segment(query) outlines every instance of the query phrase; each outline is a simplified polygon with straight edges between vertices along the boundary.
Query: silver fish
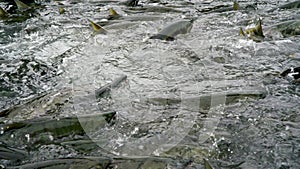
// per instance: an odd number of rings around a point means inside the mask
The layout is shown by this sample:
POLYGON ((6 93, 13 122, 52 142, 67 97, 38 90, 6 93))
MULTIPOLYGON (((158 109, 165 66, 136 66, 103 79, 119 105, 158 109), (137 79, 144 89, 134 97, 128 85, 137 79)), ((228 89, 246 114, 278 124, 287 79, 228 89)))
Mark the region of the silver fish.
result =
POLYGON ((185 34, 190 32, 192 28, 193 23, 195 19, 191 19, 193 20, 184 20, 173 23, 167 26, 155 35, 151 36, 150 39, 158 39, 170 41, 175 40, 175 36, 177 36, 179 34, 185 34))
POLYGON ((101 96, 101 95, 108 91, 109 91, 113 88, 115 88, 122 82, 127 79, 127 76, 125 75, 121 75, 121 76, 117 78, 112 82, 108 84, 107 84, 100 88, 96 90, 95 89, 95 94, 96 98, 102 97, 101 96))

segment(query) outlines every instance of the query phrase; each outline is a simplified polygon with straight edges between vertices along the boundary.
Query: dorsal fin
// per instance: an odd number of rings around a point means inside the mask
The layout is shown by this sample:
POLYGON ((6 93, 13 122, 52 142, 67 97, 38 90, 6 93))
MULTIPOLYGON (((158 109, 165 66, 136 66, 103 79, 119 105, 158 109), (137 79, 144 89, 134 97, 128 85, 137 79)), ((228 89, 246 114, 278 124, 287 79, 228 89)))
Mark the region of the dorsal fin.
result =
POLYGON ((204 168, 207 169, 213 169, 213 168, 207 159, 203 159, 204 161, 204 168))
POLYGON ((30 8, 29 6, 19 0, 14 0, 19 10, 26 10, 30 8))
POLYGON ((0 17, 5 17, 8 13, 0 6, 0 17))
POLYGON ((59 13, 61 14, 65 13, 65 9, 63 7, 59 7, 59 13))
POLYGON ((263 37, 264 37, 261 23, 261 19, 259 19, 258 24, 256 26, 257 35, 263 37))
POLYGON ((234 1, 233 8, 233 10, 239 10, 240 8, 239 3, 236 1, 234 1))
POLYGON ((239 35, 244 36, 245 36, 245 34, 242 28, 240 27, 239 35))
POLYGON ((90 22, 92 26, 94 31, 97 32, 107 33, 107 32, 104 28, 90 20, 88 21, 90 22))
POLYGON ((110 14, 108 15, 114 16, 118 16, 119 15, 113 8, 109 8, 109 10, 110 14))

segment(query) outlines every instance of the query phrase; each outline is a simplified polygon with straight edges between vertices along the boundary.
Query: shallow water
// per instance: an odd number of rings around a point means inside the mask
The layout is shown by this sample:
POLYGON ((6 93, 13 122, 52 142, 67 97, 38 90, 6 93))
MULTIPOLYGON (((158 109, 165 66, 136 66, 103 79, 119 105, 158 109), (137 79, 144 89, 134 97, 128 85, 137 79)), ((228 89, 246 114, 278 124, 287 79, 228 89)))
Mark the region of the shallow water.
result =
MULTIPOLYGON (((213 167, 220 168, 229 168, 236 165, 242 168, 299 168, 299 120, 297 116, 299 112, 299 85, 283 78, 279 78, 279 73, 288 68, 299 66, 300 50, 299 36, 281 37, 275 32, 269 32, 263 42, 257 42, 238 35, 239 29, 252 26, 259 17, 263 20, 263 30, 267 30, 268 26, 290 20, 300 20, 299 9, 276 10, 272 12, 267 11, 286 2, 282 1, 273 2, 263 1, 256 4, 244 1, 240 2, 241 6, 254 5, 257 9, 252 9, 236 11, 232 10, 221 12, 213 11, 206 13, 200 10, 226 5, 231 6, 232 1, 163 1, 159 4, 141 0, 142 7, 126 7, 115 1, 79 1, 73 2, 61 1, 66 11, 63 15, 58 13, 58 3, 51 1, 41 2, 45 8, 35 9, 37 14, 20 22, 0 21, 1 29, 0 48, 1 96, 0 105, 3 110, 1 114, 1 147, 19 149, 7 154, 0 162, 3 166, 20 166, 31 168, 35 166, 58 165, 67 166, 68 161, 58 161, 62 158, 68 158, 75 163, 86 163, 91 166, 109 166, 124 168, 152 167, 157 168, 182 168, 188 166, 195 168, 203 168, 203 158, 208 159, 213 167), (190 33, 178 35, 174 41, 167 41, 148 38, 161 30, 165 26, 183 18, 196 18, 190 33), (121 76, 126 75, 127 79, 98 99, 95 95, 95 90, 121 76), (108 34, 94 34, 87 19, 104 24, 108 34), (107 16, 111 6, 123 17, 107 22, 99 22, 107 16), (101 116, 89 121, 82 117, 102 114, 110 112, 117 112, 112 121, 101 116), (53 119, 65 121, 64 125, 52 123, 53 119), (73 123, 69 122, 68 117, 77 117, 73 123), (82 162, 76 158, 89 158, 82 162), (38 133, 29 126, 40 129, 38 133), (56 125, 53 130, 46 126, 56 125), (46 123, 35 123, 36 119, 46 123), (19 160, 13 160, 15 153, 19 160)), ((0 6, 5 6, 6 2, 0 2, 0 6)))

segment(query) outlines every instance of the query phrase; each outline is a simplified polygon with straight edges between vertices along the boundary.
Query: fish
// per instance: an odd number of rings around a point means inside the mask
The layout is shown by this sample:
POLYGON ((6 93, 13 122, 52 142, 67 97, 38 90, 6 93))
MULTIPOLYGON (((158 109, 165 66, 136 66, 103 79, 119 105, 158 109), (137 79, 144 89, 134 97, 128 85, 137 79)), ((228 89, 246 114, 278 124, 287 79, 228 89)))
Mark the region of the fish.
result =
POLYGON ((261 20, 259 20, 258 25, 257 23, 256 27, 248 29, 244 32, 247 32, 245 33, 251 36, 252 35, 253 37, 253 35, 257 36, 264 37, 261 24, 261 20))
POLYGON ((160 31, 155 35, 152 36, 148 39, 159 39, 168 41, 172 41, 175 40, 175 36, 179 35, 180 34, 185 34, 190 32, 192 28, 194 20, 194 19, 190 20, 184 20, 178 21, 167 26, 160 31))
POLYGON ((113 88, 115 88, 122 82, 127 79, 127 76, 125 75, 121 75, 121 76, 117 78, 113 81, 112 82, 107 84, 96 90, 95 89, 95 94, 96 98, 99 98, 100 97, 105 93, 109 91, 113 88))
POLYGON ((29 154, 25 151, 17 148, 11 147, 1 142, 0 143, 0 159, 13 160, 20 160, 25 159, 28 155, 29 154))
POLYGON ((241 26, 240 28, 239 35, 244 36, 246 36, 241 26))
POLYGON ((126 10, 127 9, 123 10, 126 11, 128 13, 146 13, 150 12, 161 13, 167 13, 171 12, 178 13, 182 13, 183 11, 172 7, 162 6, 158 5, 160 6, 143 6, 139 8, 130 8, 126 10))
POLYGON ((230 105, 239 102, 242 100, 249 99, 262 99, 266 97, 267 93, 268 92, 264 89, 256 89, 252 90, 247 90, 239 91, 241 90, 234 91, 220 92, 209 94, 207 94, 196 96, 185 98, 178 98, 174 97, 168 98, 157 97, 151 98, 147 98, 146 101, 147 102, 154 105, 171 105, 180 104, 190 110, 195 111, 205 112, 211 108, 215 105, 221 104, 230 105), (211 104, 214 103, 213 105, 211 104))
POLYGON ((271 26, 269 30, 267 31, 271 31, 271 35, 272 33, 273 32, 279 31, 282 35, 284 37, 288 37, 296 35, 300 35, 300 20, 290 20, 288 21, 287 21, 271 26))
POLYGON ((89 21, 90 23, 94 31, 94 32, 99 33, 106 34, 108 31, 99 25, 90 20, 89 21))
POLYGON ((291 2, 280 6, 275 8, 273 8, 270 10, 268 10, 268 12, 272 12, 278 9, 289 9, 300 8, 300 0, 292 2, 291 2))
POLYGON ((234 0, 233 5, 227 6, 229 5, 220 5, 212 7, 202 9, 198 9, 196 8, 197 11, 203 13, 214 13, 212 12, 217 13, 215 12, 219 13, 231 11, 239 11, 243 10, 248 11, 257 9, 255 7, 255 6, 250 4, 246 6, 240 6, 240 5, 236 0, 235 2, 234 0))
POLYGON ((112 16, 119 15, 113 8, 109 8, 110 15, 112 16))
POLYGON ((122 16, 118 14, 113 8, 109 8, 109 13, 110 13, 107 19, 109 20, 113 19, 117 19, 121 17, 122 16))
POLYGON ((243 36, 246 36, 251 39, 257 42, 263 41, 262 40, 265 36, 264 37, 261 21, 261 19, 259 19, 259 20, 255 27, 253 28, 246 29, 244 32, 242 28, 240 28, 239 34, 243 36))
POLYGON ((31 7, 19 0, 14 0, 14 1, 16 4, 19 10, 24 11, 30 9, 31 7))
POLYGON ((103 153, 103 148, 100 153, 105 155, 84 155, 85 153, 82 155, 72 156, 65 158, 56 158, 54 159, 46 158, 43 160, 27 161, 16 165, 19 166, 9 167, 7 168, 15 168, 20 169, 18 168, 27 169, 39 168, 46 169, 55 168, 59 169, 60 168, 64 169, 85 168, 83 169, 90 168, 98 168, 102 169, 117 168, 123 169, 125 168, 134 169, 159 168, 185 168, 182 163, 177 160, 170 158, 163 157, 147 156, 130 156, 126 157, 122 156, 116 156, 111 153, 107 155, 103 153))
POLYGON ((8 168, 20 168, 24 169, 43 168, 43 169, 50 168, 60 168, 64 169, 71 168, 109 168, 111 165, 111 159, 107 157, 88 157, 82 158, 84 157, 79 158, 75 158, 74 157, 70 158, 61 158, 42 160, 34 162, 27 162, 26 164, 22 164, 18 166, 8 168))
POLYGON ((262 41, 263 38, 265 40, 280 39, 297 35, 300 35, 300 20, 290 20, 282 22, 276 24, 264 27, 264 32, 262 28, 261 23, 258 23, 256 27, 248 29, 244 32, 242 28, 240 28, 240 33, 238 33, 242 36, 248 36, 248 38, 253 39, 253 40, 258 42, 262 41))
POLYGON ((287 9, 300 8, 300 0, 292 2, 291 2, 283 5, 278 8, 280 9, 287 9))
POLYGON ((65 89, 61 89, 58 91, 46 92, 38 95, 26 101, 19 105, 16 105, 0 111, 0 117, 12 118, 16 119, 31 118, 37 115, 41 116, 42 115, 51 114, 55 113, 61 109, 59 107, 67 103, 71 94, 71 89, 63 88, 65 89))
POLYGON ((238 2, 236 1, 234 1, 233 8, 233 10, 240 10, 241 8, 238 2))
POLYGON ((65 13, 65 9, 63 7, 59 7, 59 13, 61 14, 65 13))
POLYGON ((0 6, 0 18, 3 18, 8 16, 8 12, 5 10, 0 6))
POLYGON ((2 135, 1 133, 1 137, 6 144, 11 143, 15 145, 24 144, 29 143, 38 146, 37 143, 50 144, 63 138, 64 141, 73 140, 69 136, 73 134, 76 135, 83 135, 87 132, 97 131, 100 128, 104 127, 107 125, 113 125, 117 117, 117 113, 114 111, 109 112, 104 112, 85 115, 81 115, 64 117, 55 118, 47 116, 42 117, 38 118, 9 123, 4 124, 0 124, 2 135), (45 139, 45 134, 51 134, 52 140, 47 137, 45 139), (30 141, 26 137, 27 133, 30 137, 30 141), (11 138, 11 134, 15 136, 14 138, 11 138))
POLYGON ((204 161, 204 168, 207 169, 213 169, 213 168, 207 159, 203 159, 204 161))
POLYGON ((219 167, 221 168, 236 169, 241 168, 240 165, 243 165, 241 164, 245 163, 245 161, 235 162, 237 163, 233 162, 229 162, 225 161, 219 159, 219 160, 214 161, 214 164, 219 167))

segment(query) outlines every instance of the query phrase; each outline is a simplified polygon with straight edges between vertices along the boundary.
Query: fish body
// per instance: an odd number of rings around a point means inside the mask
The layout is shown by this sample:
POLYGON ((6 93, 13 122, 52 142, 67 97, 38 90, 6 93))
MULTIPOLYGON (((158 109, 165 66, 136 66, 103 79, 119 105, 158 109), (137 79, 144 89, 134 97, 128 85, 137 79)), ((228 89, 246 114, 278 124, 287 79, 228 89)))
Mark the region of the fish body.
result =
MULTIPOLYGON (((116 112, 100 112, 102 113, 93 114, 72 116, 55 118, 47 116, 41 117, 37 119, 33 119, 23 120, 18 122, 14 122, 5 124, 0 124, 0 126, 2 129, 2 133, 1 137, 5 144, 13 145, 28 144, 32 145, 31 149, 35 146, 39 146, 39 144, 50 144, 56 142, 60 142, 61 140, 68 141, 74 137, 70 137, 70 135, 83 135, 87 132, 97 131, 101 128, 109 124, 113 125, 116 118, 116 112), (48 134, 52 136, 52 139, 48 139, 50 138, 44 136, 48 134), (26 135, 29 135, 31 139, 26 138, 26 135), (12 139, 11 135, 15 135, 12 139)), ((12 156, 14 152, 20 152, 19 158, 23 158, 26 154, 21 152, 16 149, 10 148, 4 148, 0 145, 0 158, 4 155, 8 157, 12 156), (2 152, 5 150, 5 153, 2 152)))
POLYGON ((117 78, 112 82, 108 84, 107 84, 100 88, 95 91, 95 95, 97 99, 98 98, 106 92, 111 90, 112 88, 116 88, 120 83, 127 79, 127 76, 125 75, 121 75, 121 76, 117 78))
POLYGON ((249 90, 245 90, 241 91, 239 90, 235 91, 235 90, 231 91, 214 93, 210 94, 205 94, 197 96, 186 98, 176 98, 172 97, 168 98, 157 97, 153 98, 147 98, 147 102, 152 104, 155 105, 168 105, 181 104, 182 107, 183 106, 187 106, 187 109, 194 111, 205 112, 211 108, 213 107, 212 102, 221 104, 219 105, 226 104, 224 105, 229 105, 240 102, 243 100, 250 98, 251 99, 262 99, 266 97, 267 93, 268 92, 264 89, 254 89, 249 90), (182 104, 183 103, 189 103, 186 105, 182 104))
POLYGON ((275 25, 275 29, 276 29, 285 37, 287 37, 295 35, 300 35, 300 20, 293 20, 285 22, 275 25))
POLYGON ((291 2, 275 8, 273 8, 267 12, 272 12, 278 9, 289 9, 300 8, 300 0, 292 2, 291 2))
POLYGON ((300 35, 300 20, 289 20, 287 21, 281 22, 276 24, 265 27, 265 36, 269 39, 280 39, 289 37, 297 35, 300 35))
POLYGON ((220 13, 232 11, 249 11, 256 10, 256 9, 255 5, 249 4, 251 5, 244 6, 240 6, 240 5, 236 0, 235 2, 234 0, 233 5, 220 5, 207 8, 199 10, 198 8, 197 10, 202 13, 220 13))
POLYGON ((155 35, 151 36, 150 39, 158 39, 170 41, 174 40, 176 35, 181 34, 185 34, 190 32, 192 28, 193 22, 195 20, 189 20, 191 21, 186 20, 182 20, 171 24, 167 26, 155 35))
POLYGON ((300 8, 300 0, 292 2, 291 2, 283 5, 278 8, 282 9, 287 9, 300 8))
POLYGON ((25 159, 28 155, 28 153, 26 151, 12 147, 9 146, 1 142, 0 143, 0 159, 13 160, 18 160, 25 159))

